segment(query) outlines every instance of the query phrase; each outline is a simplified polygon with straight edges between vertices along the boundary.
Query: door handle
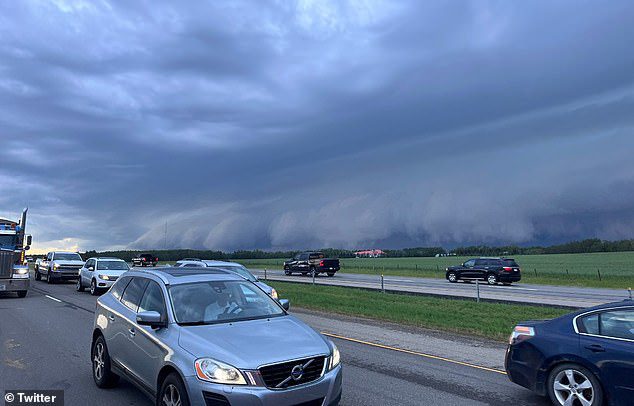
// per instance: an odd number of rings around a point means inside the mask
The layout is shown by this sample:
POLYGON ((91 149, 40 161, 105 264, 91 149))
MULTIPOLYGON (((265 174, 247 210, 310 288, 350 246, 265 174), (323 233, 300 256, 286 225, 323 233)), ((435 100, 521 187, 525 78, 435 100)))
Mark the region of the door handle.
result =
POLYGON ((114 322, 115 319, 113 315, 109 315, 107 316, 110 321, 114 322))
POLYGON ((133 329, 135 328, 131 328, 128 330, 131 336, 134 337, 136 334, 135 330, 133 329))
POLYGON ((596 344, 592 344, 584 347, 585 348, 593 352, 605 352, 605 348, 603 346, 596 344))

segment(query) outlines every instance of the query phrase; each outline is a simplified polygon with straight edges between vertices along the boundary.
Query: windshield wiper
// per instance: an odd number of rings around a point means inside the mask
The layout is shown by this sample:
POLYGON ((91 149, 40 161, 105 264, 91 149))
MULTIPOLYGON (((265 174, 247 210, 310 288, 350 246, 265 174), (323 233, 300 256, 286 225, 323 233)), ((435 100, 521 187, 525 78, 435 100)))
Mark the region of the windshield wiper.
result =
POLYGON ((210 322, 207 322, 203 320, 199 320, 201 321, 182 322, 178 323, 179 325, 184 326, 193 326, 210 324, 210 322))

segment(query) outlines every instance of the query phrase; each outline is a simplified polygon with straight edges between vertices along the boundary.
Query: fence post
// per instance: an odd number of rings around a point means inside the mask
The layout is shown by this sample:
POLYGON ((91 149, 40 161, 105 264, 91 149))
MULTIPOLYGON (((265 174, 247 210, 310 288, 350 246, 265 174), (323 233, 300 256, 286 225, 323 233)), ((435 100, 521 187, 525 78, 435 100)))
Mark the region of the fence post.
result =
POLYGON ((632 300, 632 288, 630 287, 629 289, 628 287, 629 299, 632 300))
POLYGON ((267 270, 268 269, 264 268, 264 279, 267 280, 267 270))
POLYGON ((382 293, 385 293, 384 282, 384 276, 385 275, 381 274, 381 289, 382 293))
POLYGON ((537 277, 537 272, 536 268, 534 268, 534 272, 536 277, 537 277))
POLYGON ((567 276, 569 276, 569 272, 567 268, 566 271, 567 276))
POLYGON ((599 277, 599 281, 603 280, 602 279, 601 274, 599 269, 597 269, 598 277, 599 277))
POLYGON ((437 263, 436 268, 437 268, 437 272, 439 272, 439 266, 437 263))
POLYGON ((477 303, 480 303, 480 292, 479 281, 480 280, 476 279, 476 283, 477 299, 477 303))
POLYGON ((312 274, 312 285, 315 285, 315 277, 316 273, 313 269, 312 274))

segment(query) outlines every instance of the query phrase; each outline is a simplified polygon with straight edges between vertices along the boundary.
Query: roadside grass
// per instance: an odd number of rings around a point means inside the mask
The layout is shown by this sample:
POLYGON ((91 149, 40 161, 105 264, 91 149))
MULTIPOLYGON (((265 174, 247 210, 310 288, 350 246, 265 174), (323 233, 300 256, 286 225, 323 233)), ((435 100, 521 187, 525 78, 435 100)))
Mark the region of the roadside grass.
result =
MULTIPOLYGON (((522 268, 522 282, 526 283, 571 286, 612 288, 621 289, 634 288, 634 252, 617 252, 611 253, 528 255, 513 256, 522 268)), ((446 266, 460 264, 471 257, 414 257, 412 258, 349 258, 341 259, 342 272, 395 276, 444 278, 446 266)), ((282 269, 283 259, 257 259, 253 260, 235 260, 248 267, 255 268, 282 269)))
POLYGON ((291 310, 296 307, 332 313, 380 320, 468 335, 472 335, 505 342, 516 324, 523 320, 548 319, 560 316, 570 311, 553 307, 481 302, 477 303, 473 300, 453 299, 374 292, 353 288, 327 286, 271 281, 266 282, 277 289, 281 297, 291 300, 291 310))

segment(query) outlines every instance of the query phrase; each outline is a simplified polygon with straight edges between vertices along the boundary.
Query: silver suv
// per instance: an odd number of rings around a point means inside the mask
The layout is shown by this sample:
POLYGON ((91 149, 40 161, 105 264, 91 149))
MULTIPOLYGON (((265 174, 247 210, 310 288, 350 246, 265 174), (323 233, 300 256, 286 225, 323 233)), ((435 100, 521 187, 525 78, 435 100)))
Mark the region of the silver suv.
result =
POLYGON ((234 274, 207 269, 185 268, 165 268, 148 271, 129 271, 119 278, 109 291, 97 300, 91 354, 93 377, 97 387, 112 387, 122 375, 156 400, 158 405, 306 405, 337 405, 341 397, 342 372, 339 351, 332 342, 287 312, 290 303, 286 300, 275 301, 252 282, 234 274))

